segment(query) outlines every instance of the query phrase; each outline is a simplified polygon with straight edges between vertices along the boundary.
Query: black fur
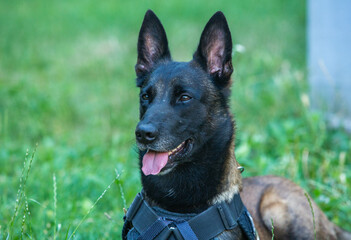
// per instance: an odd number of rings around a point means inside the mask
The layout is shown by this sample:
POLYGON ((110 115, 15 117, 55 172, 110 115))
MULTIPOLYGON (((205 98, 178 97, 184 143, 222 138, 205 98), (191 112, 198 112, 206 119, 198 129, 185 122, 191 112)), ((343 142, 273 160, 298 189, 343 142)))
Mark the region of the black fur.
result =
MULTIPOLYGON (((230 95, 231 75, 233 71, 231 59, 232 49, 231 35, 224 14, 217 11, 206 25, 201 36, 199 44, 190 62, 172 62, 165 31, 160 21, 150 9, 146 14, 140 32, 138 42, 138 59, 135 68, 137 76, 137 85, 140 89, 140 121, 136 128, 136 136, 139 153, 142 183, 146 200, 152 206, 157 206, 173 212, 182 213, 199 213, 208 208, 215 201, 224 201, 233 189, 232 186, 241 188, 240 175, 236 176, 227 170, 234 169, 230 164, 236 163, 233 154, 234 122, 229 112, 228 99, 230 95), (240 177, 237 183, 235 177, 240 177)), ((266 240, 271 238, 270 223, 265 222, 267 214, 299 216, 291 220, 284 218, 285 226, 275 226, 277 233, 281 232, 282 236, 298 236, 299 240, 309 235, 300 229, 308 229, 312 238, 314 228, 310 220, 310 215, 301 213, 310 208, 306 204, 304 191, 286 180, 270 176, 257 178, 260 184, 250 184, 250 180, 244 180, 245 189, 240 193, 257 224, 259 232, 266 240), (275 192, 266 191, 275 182, 275 192), (279 205, 271 206, 272 199, 279 205), (267 206, 262 205, 262 201, 267 203, 267 206), (269 210, 273 207, 274 211, 269 210)), ((319 209, 315 207, 315 213, 319 218, 317 235, 331 238, 337 234, 338 238, 349 239, 349 234, 331 224, 319 209)), ((245 236, 241 226, 219 234, 216 239, 244 239, 250 235, 245 236)), ((124 235, 132 225, 126 222, 124 230, 124 235)))
POLYGON ((138 59, 136 67, 137 79, 137 84, 140 88, 140 120, 136 130, 138 146, 140 150, 140 165, 147 149, 159 152, 166 152, 175 148, 181 143, 188 139, 190 151, 186 157, 176 160, 176 167, 164 175, 151 175, 145 176, 141 171, 142 183, 147 198, 149 202, 171 211, 180 212, 200 212, 207 208, 210 202, 218 193, 221 180, 233 135, 234 124, 228 109, 228 97, 232 68, 231 59, 232 45, 229 28, 223 13, 217 12, 208 22, 201 36, 199 46, 191 62, 172 62, 165 32, 160 22, 154 13, 149 10, 146 14, 140 31, 138 43, 138 59), (146 139, 140 136, 140 131, 148 129, 152 136, 146 139), (183 101, 184 96, 190 97, 190 100, 183 101))

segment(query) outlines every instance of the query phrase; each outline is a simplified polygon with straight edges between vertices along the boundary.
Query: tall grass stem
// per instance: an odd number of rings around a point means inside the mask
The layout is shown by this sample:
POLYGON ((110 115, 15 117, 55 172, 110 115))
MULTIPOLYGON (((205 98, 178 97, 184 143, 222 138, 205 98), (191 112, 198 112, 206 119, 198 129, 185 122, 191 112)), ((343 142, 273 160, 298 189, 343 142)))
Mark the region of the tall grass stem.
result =
POLYGON ((57 219, 57 186, 55 172, 53 175, 53 182, 54 198, 54 234, 53 239, 56 240, 56 235, 57 219))
POLYGON ((305 192, 305 195, 307 199, 308 200, 312 215, 313 219, 313 223, 314 237, 315 240, 317 239, 316 237, 316 233, 315 218, 314 211, 313 209, 312 202, 308 194, 305 192))
POLYGON ((106 193, 108 189, 110 189, 112 184, 116 181, 117 177, 116 175, 116 177, 107 187, 103 192, 97 199, 94 203, 90 208, 86 214, 84 215, 82 219, 72 233, 68 239, 69 240, 73 237, 74 237, 74 235, 80 226, 85 220, 89 214, 90 214, 93 209, 97 204, 103 197, 106 193))
POLYGON ((25 205, 24 214, 22 220, 22 225, 21 229, 22 239, 24 232, 24 226, 26 215, 26 211, 30 212, 29 211, 27 198, 25 195, 25 189, 27 181, 31 168, 33 161, 38 145, 38 143, 37 142, 36 146, 33 151, 30 158, 29 163, 28 162, 29 150, 27 149, 20 178, 20 182, 19 187, 17 193, 15 205, 14 213, 9 224, 8 234, 6 239, 12 239, 13 233, 13 229, 14 223, 19 211, 22 201, 23 198, 25 198, 25 205))
POLYGON ((115 169, 116 175, 116 182, 118 185, 120 190, 121 196, 123 203, 124 210, 125 209, 127 209, 126 199, 125 198, 124 192, 121 182, 120 175, 117 169, 115 169))
POLYGON ((271 228, 272 236, 272 240, 274 240, 274 222, 272 218, 271 219, 271 228))

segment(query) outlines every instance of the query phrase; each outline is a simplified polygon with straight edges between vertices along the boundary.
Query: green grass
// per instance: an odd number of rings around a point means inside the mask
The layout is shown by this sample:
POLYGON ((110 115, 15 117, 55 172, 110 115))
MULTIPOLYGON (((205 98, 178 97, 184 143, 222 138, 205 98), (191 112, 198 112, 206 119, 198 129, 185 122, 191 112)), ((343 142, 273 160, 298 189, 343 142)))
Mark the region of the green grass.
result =
POLYGON ((115 168, 121 174, 119 178, 99 201, 75 233, 75 239, 104 239, 119 238, 122 224, 124 201, 121 195, 119 184, 123 186, 124 195, 128 206, 140 188, 140 184, 134 135, 134 130, 138 116, 138 91, 135 85, 136 40, 145 11, 150 8, 154 10, 165 26, 174 59, 182 61, 190 59, 206 22, 215 11, 223 10, 229 21, 234 43, 243 45, 247 51, 234 54, 235 73, 231 103, 237 122, 237 159, 246 169, 244 176, 274 174, 288 177, 303 187, 318 204, 332 221, 351 231, 351 224, 348 217, 351 213, 351 204, 349 197, 351 170, 351 139, 342 129, 332 130, 328 129, 323 119, 323 112, 311 112, 306 101, 308 94, 305 63, 305 1, 265 1, 210 1, 205 4, 201 0, 153 1, 97 1, 81 0, 75 1, 3 0, 0 9, 0 239, 6 239, 14 211, 26 149, 32 150, 38 145, 24 191, 30 215, 21 229, 26 202, 22 202, 13 226, 13 239, 25 238, 40 239, 64 239, 70 235, 106 188, 116 177, 115 168))

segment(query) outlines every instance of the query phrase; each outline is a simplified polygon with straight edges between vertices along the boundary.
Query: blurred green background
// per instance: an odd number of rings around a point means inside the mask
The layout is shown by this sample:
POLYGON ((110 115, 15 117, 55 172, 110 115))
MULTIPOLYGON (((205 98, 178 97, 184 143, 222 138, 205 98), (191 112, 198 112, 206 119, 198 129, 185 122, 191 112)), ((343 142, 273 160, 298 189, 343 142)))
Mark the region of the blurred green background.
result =
MULTIPOLYGON (((287 177, 303 187, 313 198, 333 222, 350 230, 351 202, 349 196, 351 170, 350 166, 351 144, 350 137, 341 129, 330 130, 325 125, 322 112, 311 111, 309 107, 308 88, 306 77, 306 31, 305 1, 255 0, 202 1, 198 0, 138 1, 99 1, 83 0, 71 1, 59 0, 43 1, 3 0, 0 4, 0 239, 5 239, 11 231, 10 238, 47 239, 65 239, 69 236, 116 175, 115 168, 121 175, 94 208, 76 232, 75 239, 101 239, 120 238, 124 203, 117 183, 121 183, 128 206, 140 188, 138 164, 134 136, 134 129, 138 120, 138 90, 135 86, 136 41, 145 11, 150 8, 159 16, 166 30, 173 58, 180 61, 190 60, 197 45, 202 29, 215 11, 221 10, 225 13, 231 29, 236 51, 233 58, 235 70, 231 106, 237 121, 237 159, 246 169, 244 176, 271 174, 287 177), (37 144, 37 149, 24 190, 30 215, 26 209, 25 197, 20 202, 16 218, 11 225, 27 148, 31 154, 37 144), (53 180, 54 173, 56 177, 56 189, 53 180)), ((24 176, 29 165, 28 158, 24 176)))

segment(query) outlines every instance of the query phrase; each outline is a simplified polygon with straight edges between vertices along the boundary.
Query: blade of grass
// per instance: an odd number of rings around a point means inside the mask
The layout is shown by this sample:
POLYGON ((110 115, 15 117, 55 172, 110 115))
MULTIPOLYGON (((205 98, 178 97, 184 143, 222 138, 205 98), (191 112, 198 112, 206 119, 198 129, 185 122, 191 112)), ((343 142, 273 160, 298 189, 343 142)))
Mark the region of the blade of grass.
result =
POLYGON ((124 209, 127 209, 126 199, 125 198, 124 191, 121 183, 120 176, 120 175, 117 169, 115 169, 116 175, 116 182, 119 187, 120 193, 121 193, 121 197, 123 201, 123 205, 124 209))
POLYGON ((67 231, 66 232, 65 238, 63 239, 67 240, 68 238, 69 232, 71 225, 71 223, 68 227, 67 231))
POLYGON ((317 239, 316 236, 316 232, 315 221, 315 217, 313 208, 311 200, 308 194, 305 192, 305 195, 307 199, 308 200, 312 215, 313 219, 313 223, 314 237, 315 240, 317 239))
POLYGON ((18 214, 18 212, 20 204, 22 198, 23 190, 22 192, 23 187, 23 183, 24 175, 25 170, 27 161, 28 161, 29 149, 28 150, 27 148, 22 170, 23 171, 21 171, 19 187, 17 193, 16 200, 15 204, 14 213, 12 217, 10 222, 8 231, 8 235, 6 239, 9 239, 12 235, 14 222, 18 214))
POLYGON ((56 240, 56 234, 57 218, 57 190, 56 177, 54 172, 53 177, 53 182, 54 198, 54 237, 53 235, 54 240, 56 240))
POLYGON ((274 239, 274 222, 272 218, 271 219, 271 228, 272 236, 272 240, 274 239))
MULTIPOLYGON (((29 151, 27 148, 25 159, 22 170, 20 178, 20 183, 19 188, 17 194, 15 206, 14 214, 11 219, 8 232, 7 239, 11 239, 13 235, 13 226, 22 202, 23 197, 27 203, 27 199, 25 195, 25 189, 28 178, 31 168, 33 161, 38 145, 38 142, 31 155, 27 168, 26 168, 26 167, 28 160, 29 151), (24 176, 25 170, 26 169, 27 169, 26 174, 24 176)), ((24 214, 22 220, 21 234, 21 238, 23 237, 23 233, 25 220, 25 213, 26 209, 24 209, 24 214)), ((29 203, 25 204, 28 205, 28 204, 29 203)))
POLYGON ((89 214, 90 214, 93 209, 97 204, 103 197, 106 193, 108 189, 110 189, 112 184, 115 182, 118 177, 117 175, 115 178, 107 187, 103 192, 97 199, 94 203, 90 208, 88 211, 83 217, 77 226, 72 233, 68 239, 69 240, 73 237, 74 237, 74 235, 80 226, 85 220, 89 214))

